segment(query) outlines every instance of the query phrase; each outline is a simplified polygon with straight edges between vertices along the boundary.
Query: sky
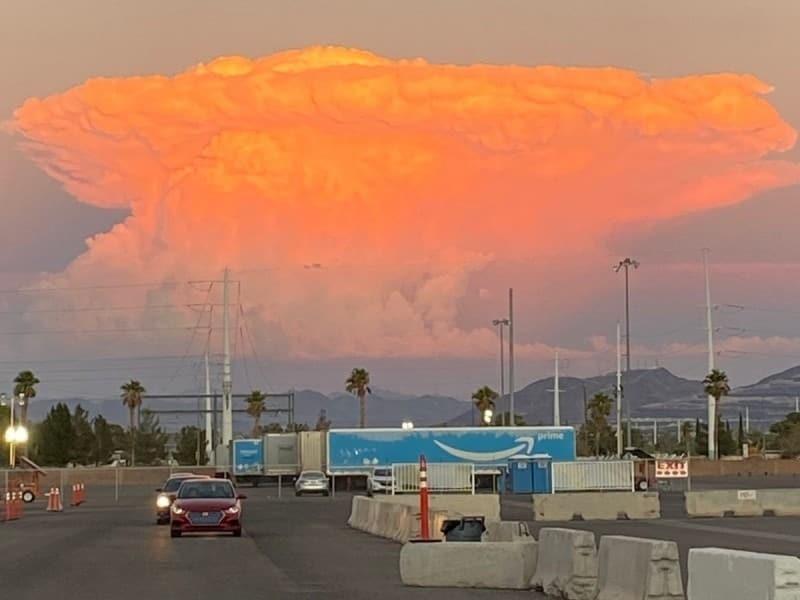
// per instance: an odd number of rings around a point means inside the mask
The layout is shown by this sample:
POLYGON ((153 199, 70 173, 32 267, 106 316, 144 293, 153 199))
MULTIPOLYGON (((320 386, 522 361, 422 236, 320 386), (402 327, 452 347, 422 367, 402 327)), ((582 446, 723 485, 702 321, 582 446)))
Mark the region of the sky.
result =
POLYGON ((717 361, 739 385, 800 362, 798 217, 800 85, 795 76, 800 50, 793 37, 800 7, 796 2, 469 2, 226 2, 105 2, 44 3, 4 1, 0 21, 0 120, 0 237, 4 242, 0 260, 0 378, 31 367, 41 375, 43 396, 115 397, 120 381, 136 376, 155 392, 183 392, 201 385, 201 356, 208 347, 215 370, 221 350, 222 270, 231 267, 236 388, 339 390, 351 366, 367 366, 377 387, 466 397, 481 384, 498 386, 497 339, 490 321, 506 315, 508 287, 514 287, 518 386, 550 373, 555 349, 560 349, 562 374, 594 375, 614 368, 615 323, 622 318, 622 278, 611 267, 627 255, 642 263, 631 275, 631 335, 633 367, 664 367, 689 378, 706 372, 702 247, 710 250, 717 361))

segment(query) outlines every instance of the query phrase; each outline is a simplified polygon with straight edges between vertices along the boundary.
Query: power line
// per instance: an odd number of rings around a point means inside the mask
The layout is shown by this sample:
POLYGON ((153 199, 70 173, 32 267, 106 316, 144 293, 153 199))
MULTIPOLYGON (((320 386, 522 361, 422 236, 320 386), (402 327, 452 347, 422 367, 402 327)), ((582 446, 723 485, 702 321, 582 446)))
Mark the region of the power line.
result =
POLYGON ((246 315, 241 304, 240 303, 239 308, 241 315, 243 326, 249 342, 252 354, 261 375, 264 383, 269 391, 273 391, 265 372, 262 362, 258 354, 253 338, 252 333, 249 327, 246 315))
POLYGON ((20 315, 50 313, 72 313, 95 312, 106 312, 132 310, 162 310, 176 308, 189 308, 194 310, 198 307, 210 306, 208 304, 192 303, 174 303, 172 304, 146 305, 116 306, 94 307, 60 308, 42 309, 6 310, 0 311, 0 315, 20 315))
MULTIPOLYGON (((180 372, 190 351, 202 319, 206 312, 207 311, 203 311, 198 314, 198 317, 188 342, 184 351, 183 356, 172 376, 170 378, 165 387, 168 387, 173 382, 180 372)), ((214 283, 210 281, 206 294, 205 303, 209 302, 214 283)), ((209 317, 208 328, 209 332, 211 331, 213 306, 212 305, 208 313, 209 317)))
MULTIPOLYGON (((108 328, 88 329, 40 330, 18 331, 0 331, 0 336, 48 335, 75 334, 126 333, 150 332, 165 331, 189 331, 199 328, 194 326, 174 326, 172 327, 160 327, 148 328, 144 327, 130 328, 108 328)), ((204 327, 198 327, 201 329, 207 329, 204 327)))

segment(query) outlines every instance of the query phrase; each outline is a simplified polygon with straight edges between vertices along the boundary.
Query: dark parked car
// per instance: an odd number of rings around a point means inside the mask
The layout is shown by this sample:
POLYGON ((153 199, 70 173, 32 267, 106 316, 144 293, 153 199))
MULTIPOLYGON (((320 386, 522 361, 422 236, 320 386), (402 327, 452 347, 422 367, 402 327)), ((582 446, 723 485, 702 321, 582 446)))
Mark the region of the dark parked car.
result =
POLYGON ((183 533, 206 532, 230 533, 235 537, 240 537, 242 530, 242 508, 241 501, 246 496, 238 494, 230 480, 207 478, 205 479, 187 479, 182 482, 171 508, 170 532, 172 537, 180 537, 183 533))

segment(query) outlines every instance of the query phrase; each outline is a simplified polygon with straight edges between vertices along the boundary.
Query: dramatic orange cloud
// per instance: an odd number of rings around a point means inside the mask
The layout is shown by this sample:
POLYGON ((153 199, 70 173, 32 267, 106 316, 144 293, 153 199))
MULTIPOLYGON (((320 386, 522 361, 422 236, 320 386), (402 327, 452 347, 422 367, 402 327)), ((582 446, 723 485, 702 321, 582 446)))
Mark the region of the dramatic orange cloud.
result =
POLYGON ((352 49, 316 47, 255 59, 224 57, 171 77, 98 78, 53 97, 27 100, 15 113, 12 125, 32 159, 80 201, 106 207, 129 207, 132 215, 113 229, 90 240, 87 252, 46 284, 206 277, 229 265, 241 269, 264 269, 263 277, 248 279, 247 296, 258 302, 251 315, 267 344, 297 356, 385 355, 480 355, 495 352, 494 332, 461 327, 458 308, 472 274, 494 259, 532 260, 566 250, 572 255, 602 252, 604 236, 615 226, 640 220, 657 220, 735 202, 763 190, 800 181, 800 166, 773 156, 792 147, 797 135, 764 98, 770 87, 750 75, 720 74, 651 81, 627 70, 475 65, 433 65, 422 60, 396 61, 352 49), (310 261, 335 267, 314 275, 290 268, 310 261))

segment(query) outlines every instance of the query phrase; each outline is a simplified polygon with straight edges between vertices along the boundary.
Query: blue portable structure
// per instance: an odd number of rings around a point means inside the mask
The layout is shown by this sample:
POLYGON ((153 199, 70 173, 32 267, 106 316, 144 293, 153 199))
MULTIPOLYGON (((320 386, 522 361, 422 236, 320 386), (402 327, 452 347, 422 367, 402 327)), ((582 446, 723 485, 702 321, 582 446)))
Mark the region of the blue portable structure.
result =
POLYGON ((573 461, 576 455, 575 432, 572 427, 463 427, 459 428, 371 429, 343 429, 331 430, 328 434, 328 471, 332 474, 364 474, 377 467, 388 467, 393 464, 417 462, 422 453, 430 463, 470 463, 477 467, 498 470, 507 468, 509 458, 520 455, 531 457, 535 455, 548 455, 552 460, 573 461))
POLYGON ((547 454, 534 454, 532 455, 517 455, 510 458, 504 484, 501 489, 516 494, 551 493, 551 479, 552 457, 547 454))
POLYGON ((234 475, 240 476, 259 475, 264 472, 264 447, 261 439, 235 439, 233 442, 233 451, 232 462, 234 475))

